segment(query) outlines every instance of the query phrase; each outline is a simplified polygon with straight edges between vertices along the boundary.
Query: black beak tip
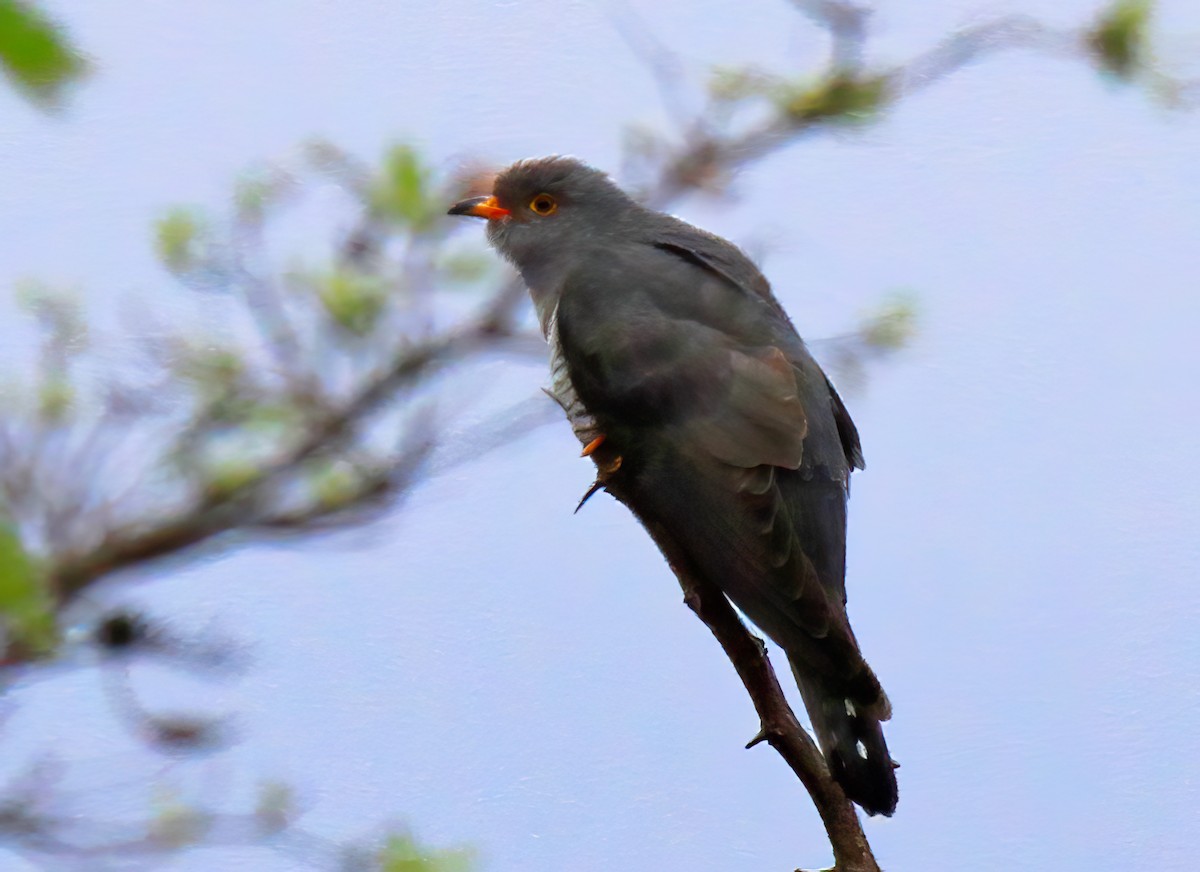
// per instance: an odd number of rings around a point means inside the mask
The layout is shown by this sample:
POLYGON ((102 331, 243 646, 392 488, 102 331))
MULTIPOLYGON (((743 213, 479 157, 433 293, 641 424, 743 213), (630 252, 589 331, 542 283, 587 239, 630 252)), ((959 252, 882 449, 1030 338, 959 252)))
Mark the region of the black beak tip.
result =
POLYGON ((447 213, 449 215, 473 215, 473 209, 489 198, 486 197, 475 197, 458 202, 451 206, 447 213))

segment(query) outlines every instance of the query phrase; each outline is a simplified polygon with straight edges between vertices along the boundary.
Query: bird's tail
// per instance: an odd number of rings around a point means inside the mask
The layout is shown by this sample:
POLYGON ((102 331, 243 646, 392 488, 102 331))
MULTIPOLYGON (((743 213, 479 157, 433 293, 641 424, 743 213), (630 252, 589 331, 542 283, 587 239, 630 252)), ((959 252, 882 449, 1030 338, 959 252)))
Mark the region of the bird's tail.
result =
POLYGON ((890 704, 874 676, 864 663, 865 673, 853 691, 830 692, 818 681, 805 675, 804 666, 792 659, 791 664, 820 747, 833 777, 843 789, 847 797, 870 815, 882 814, 890 817, 898 802, 898 788, 895 773, 897 765, 891 760, 880 723, 890 717, 890 704))

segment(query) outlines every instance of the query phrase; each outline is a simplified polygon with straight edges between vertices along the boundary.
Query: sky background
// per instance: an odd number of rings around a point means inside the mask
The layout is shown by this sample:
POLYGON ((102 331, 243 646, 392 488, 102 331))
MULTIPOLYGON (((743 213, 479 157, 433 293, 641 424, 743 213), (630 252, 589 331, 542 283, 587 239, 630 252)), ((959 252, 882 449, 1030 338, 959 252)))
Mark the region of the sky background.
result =
MULTIPOLYGON (((865 131, 804 141, 739 175, 733 200, 688 199, 675 212, 754 249, 801 333, 812 340, 843 332, 890 290, 912 288, 922 314, 912 349, 876 369, 847 401, 862 434, 868 469, 854 478, 848 572, 851 619, 896 708, 887 741, 902 766, 897 816, 865 822, 878 858, 887 870, 1193 869, 1200 828, 1200 452, 1196 451, 1200 365, 1200 113, 1173 114, 1075 62, 1012 54, 987 61, 909 99, 865 131)), ((606 497, 570 514, 593 472, 564 422, 424 482, 401 511, 361 533, 284 548, 251 547, 150 571, 108 592, 195 628, 212 624, 251 643, 252 671, 234 685, 212 689, 139 673, 156 709, 204 701, 233 715, 245 742, 198 765, 151 759, 112 722, 95 672, 75 671, 13 692, 4 772, 52 751, 83 802, 101 792, 112 811, 144 812, 148 798, 131 787, 145 773, 191 797, 243 800, 260 779, 287 779, 299 789, 306 829, 339 840, 399 819, 435 845, 474 844, 483 870, 756 872, 828 865, 828 845, 805 792, 769 749, 742 750, 758 725, 737 678, 636 522, 606 497)), ((0 89, 0 286, 29 275, 82 288, 100 318, 134 297, 181 318, 194 311, 153 257, 149 222, 181 201, 222 209, 237 173, 319 134, 370 158, 394 140, 414 141, 442 168, 561 152, 616 171, 626 124, 670 127, 649 75, 612 24, 630 8, 678 57, 695 96, 713 63, 818 69, 823 37, 785 2, 456 2, 46 3, 98 65, 63 117, 47 117, 0 89)), ((963 23, 1018 9, 1064 25, 1087 21, 1097 2, 955 3, 880 3, 871 60, 899 62, 963 23)), ((1200 6, 1164 1, 1154 35, 1166 63, 1200 58, 1200 6)), ((183 856, 170 869, 299 870, 301 856, 238 849, 183 856)), ((531 397, 546 380, 542 366, 493 363, 481 408, 531 397)), ((0 870, 35 868, 0 848, 0 870)))

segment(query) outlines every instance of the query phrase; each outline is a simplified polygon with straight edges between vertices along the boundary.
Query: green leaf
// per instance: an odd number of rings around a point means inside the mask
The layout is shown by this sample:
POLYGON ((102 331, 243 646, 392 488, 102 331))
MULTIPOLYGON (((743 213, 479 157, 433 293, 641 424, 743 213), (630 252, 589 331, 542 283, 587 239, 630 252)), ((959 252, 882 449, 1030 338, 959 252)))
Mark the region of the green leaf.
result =
POLYGON ((35 318, 46 336, 54 345, 57 351, 70 355, 80 352, 86 347, 88 330, 85 314, 77 296, 68 289, 58 288, 34 279, 21 279, 16 283, 15 294, 18 304, 35 318))
POLYGON ((290 174, 273 167, 262 167, 243 176, 236 184, 234 194, 235 207, 240 218, 249 221, 261 221, 265 212, 280 201, 295 185, 295 180, 290 174))
POLYGON ((911 294, 899 294, 886 301, 874 312, 867 317, 860 331, 863 340, 868 346, 883 351, 895 351, 907 345, 916 331, 917 305, 911 294))
POLYGON ((790 87, 781 91, 778 98, 782 110, 797 121, 838 120, 848 122, 862 122, 870 119, 886 105, 889 96, 886 76, 855 77, 844 75, 834 75, 814 86, 800 88, 790 87))
POLYGON ((262 475, 261 466, 248 457, 228 457, 213 463, 207 474, 206 489, 210 496, 227 497, 247 487, 257 481, 262 475))
POLYGON ((381 172, 370 193, 371 206, 380 217, 417 230, 427 229, 436 213, 429 202, 429 170, 424 167, 418 154, 411 146, 401 145, 392 148, 385 156, 381 172))
POLYGON ((708 89, 710 96, 715 100, 723 102, 736 102, 752 97, 766 95, 779 87, 780 82, 778 78, 758 69, 750 67, 731 67, 719 66, 712 69, 708 89))
POLYGON ((39 386, 38 397, 38 412, 43 421, 53 424, 63 423, 75 402, 75 392, 74 387, 68 379, 59 374, 47 374, 39 386))
POLYGON ((202 254, 203 235, 206 229, 204 223, 194 211, 179 206, 170 210, 155 223, 154 232, 155 246, 158 256, 165 266, 173 272, 185 272, 197 266, 202 254))
POLYGON ((53 649, 57 636, 52 600, 39 567, 26 551, 17 531, 6 525, 0 523, 0 616, 6 625, 10 641, 36 655, 49 653, 53 649))
POLYGON ((213 347, 184 347, 173 365, 174 372, 182 379, 192 384, 204 403, 213 403, 226 398, 236 390, 246 373, 246 361, 231 348, 213 347))
POLYGON ((318 280, 318 296, 326 310, 338 325, 357 336, 364 336, 370 333, 378 321, 387 301, 387 286, 380 277, 364 273, 351 268, 339 268, 318 280))
POLYGON ((344 460, 339 459, 331 462, 325 462, 312 470, 309 477, 310 485, 313 495, 319 505, 326 510, 332 510, 349 503, 360 493, 362 476, 353 466, 344 460))
POLYGON ((1088 39, 1089 45, 1103 68, 1119 78, 1128 79, 1144 67, 1148 51, 1148 27, 1153 8, 1152 0, 1117 0, 1101 14, 1088 39))
POLYGON ((379 865, 382 872, 467 872, 472 866, 473 852, 466 849, 456 849, 436 851, 421 846, 408 834, 393 834, 388 837, 379 853, 379 865))
POLYGON ((22 0, 0 0, 0 67, 12 83, 27 99, 45 109, 54 109, 60 104, 68 88, 83 77, 89 69, 87 63, 56 23, 31 4, 22 0))
POLYGON ((245 423, 250 431, 268 435, 289 431, 301 424, 304 414, 295 404, 283 401, 276 402, 259 401, 253 402, 246 408, 245 423))

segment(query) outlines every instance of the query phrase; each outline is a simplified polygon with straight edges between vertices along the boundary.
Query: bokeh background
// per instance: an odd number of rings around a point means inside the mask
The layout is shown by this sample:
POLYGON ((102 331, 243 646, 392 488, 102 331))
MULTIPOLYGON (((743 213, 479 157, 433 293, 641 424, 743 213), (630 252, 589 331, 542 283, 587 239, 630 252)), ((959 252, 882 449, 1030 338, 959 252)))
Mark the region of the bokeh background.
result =
MULTIPOLYGON (((1193 869, 1200 826, 1200 462, 1196 384, 1200 374, 1200 113, 1171 110, 1075 60, 1012 52, 986 60, 902 102, 866 128, 800 142, 738 175, 730 198, 690 197, 674 211, 753 250, 806 338, 834 337, 891 290, 908 289, 919 303, 919 330, 905 352, 871 368, 847 400, 862 434, 868 469, 854 478, 848 581, 855 630, 896 706, 888 741, 901 764, 898 814, 864 824, 887 870, 1193 869)), ((481 870, 782 870, 828 863, 828 844, 803 789, 768 748, 742 749, 758 725, 741 685, 647 538, 624 510, 603 496, 571 515, 593 472, 561 422, 428 477, 395 513, 361 531, 278 547, 240 547, 130 575, 99 594, 249 640, 253 666, 236 684, 202 691, 151 670, 139 678, 157 706, 191 705, 201 691, 234 716, 242 742, 209 760, 163 762, 111 723, 97 673, 73 669, 11 689, 4 732, 6 772, 41 754, 62 761, 69 790, 106 808, 137 807, 146 797, 121 785, 146 777, 186 796, 248 797, 263 778, 295 785, 306 829, 333 840, 356 838, 377 824, 401 820, 434 845, 474 845, 481 870)), ((402 138, 449 172, 478 157, 492 164, 558 151, 617 172, 628 125, 671 131, 674 120, 627 35, 631 22, 676 54, 685 102, 716 64, 817 69, 826 37, 785 2, 378 2, 126 3, 44 3, 94 59, 95 71, 61 114, 48 116, 0 89, 0 286, 30 275, 81 288, 100 322, 135 298, 176 320, 204 316, 170 284, 149 243, 149 222, 171 203, 224 204, 233 178, 250 162, 282 156, 315 135, 369 157, 402 138)), ((1096 1, 879 3, 870 57, 897 63, 980 17, 1019 10, 1068 27, 1091 19, 1096 1)), ((494 361, 481 371, 481 389, 454 427, 538 392, 546 377, 540 362, 494 361)), ((1181 0, 1157 4, 1153 38, 1166 64, 1200 56, 1200 6, 1181 0)), ((221 846, 174 857, 164 869, 306 869, 304 854, 221 846)), ((44 868, 0 844, 0 869, 44 868)))

